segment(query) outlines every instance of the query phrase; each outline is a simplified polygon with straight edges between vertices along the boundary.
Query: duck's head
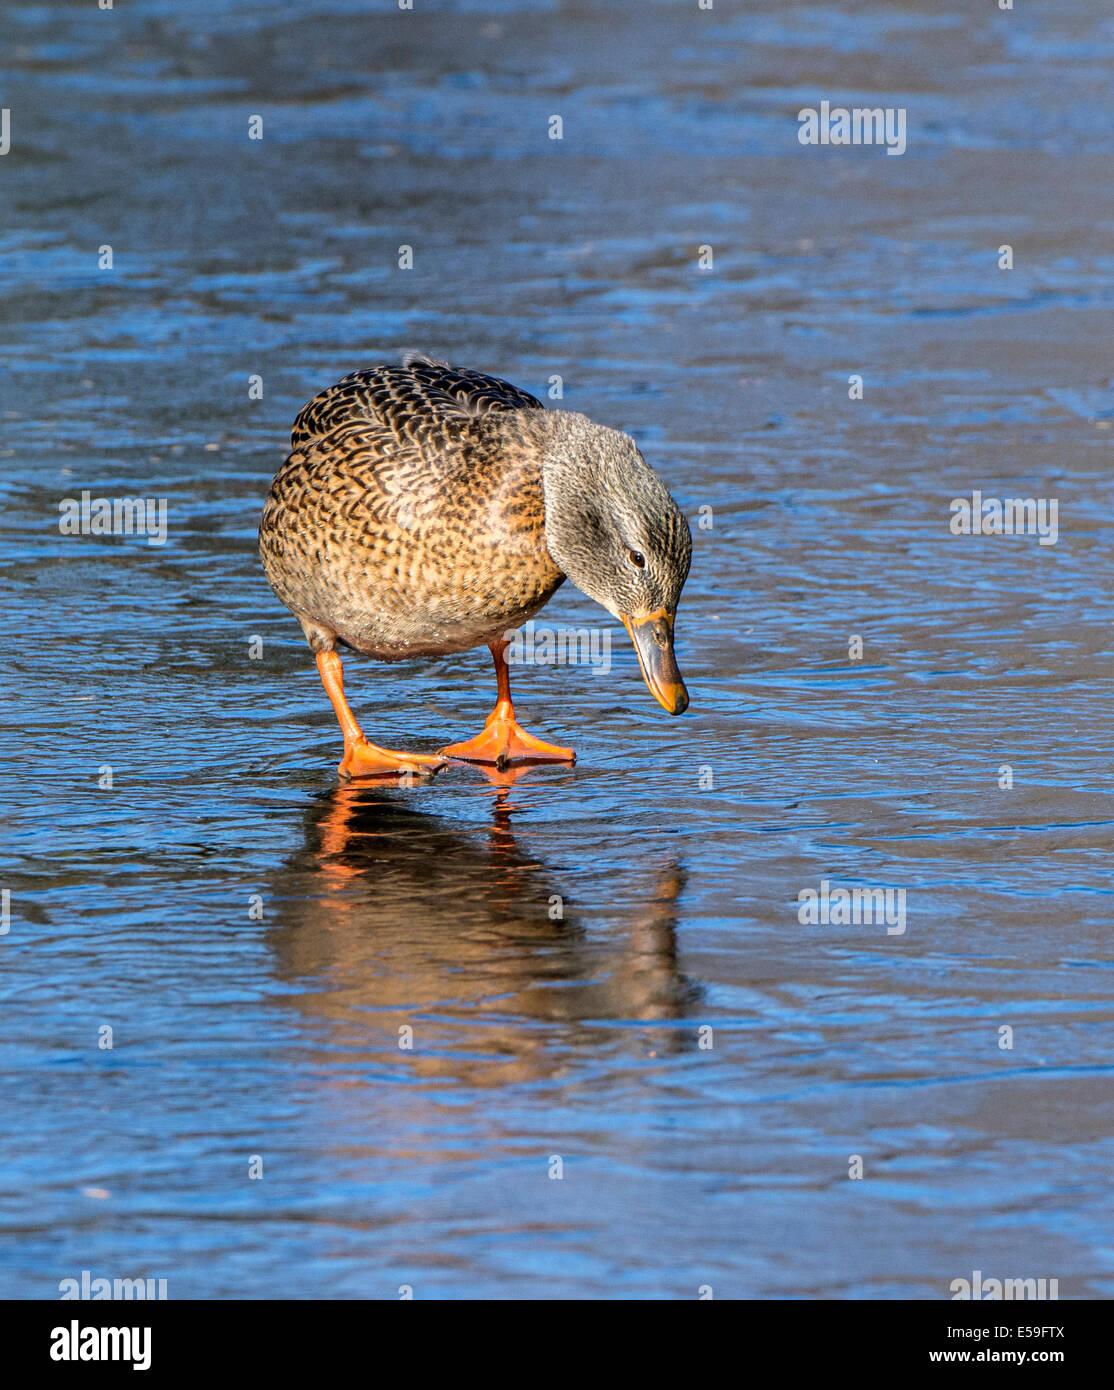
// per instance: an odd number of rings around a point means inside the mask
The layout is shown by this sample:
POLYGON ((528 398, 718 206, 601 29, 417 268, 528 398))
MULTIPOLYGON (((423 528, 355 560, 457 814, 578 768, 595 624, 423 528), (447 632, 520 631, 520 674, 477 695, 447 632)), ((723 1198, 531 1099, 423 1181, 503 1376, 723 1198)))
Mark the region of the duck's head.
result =
POLYGON ((547 547, 555 563, 577 587, 623 622, 636 647, 643 676, 652 694, 667 711, 678 716, 688 707, 688 695, 675 658, 673 633, 676 609, 690 566, 692 543, 688 523, 661 480, 646 463, 632 437, 570 412, 537 412, 539 425, 544 419, 543 476, 546 510, 545 533, 547 547))

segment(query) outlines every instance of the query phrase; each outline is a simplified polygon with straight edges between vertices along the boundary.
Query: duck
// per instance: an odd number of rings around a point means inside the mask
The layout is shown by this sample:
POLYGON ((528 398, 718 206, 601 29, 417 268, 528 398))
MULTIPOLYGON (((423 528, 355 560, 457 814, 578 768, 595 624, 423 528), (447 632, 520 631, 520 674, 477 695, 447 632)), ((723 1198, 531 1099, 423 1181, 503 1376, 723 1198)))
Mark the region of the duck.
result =
POLYGON ((506 767, 516 763, 575 762, 575 752, 523 730, 514 716, 506 651, 516 631, 540 611, 566 579, 623 623, 633 642, 646 686, 665 711, 680 716, 690 701, 675 657, 674 618, 691 563, 692 537, 685 515, 630 436, 573 411, 554 409, 503 379, 414 353, 397 362, 351 373, 303 405, 292 426, 291 451, 274 477, 262 513, 258 539, 262 567, 272 590, 300 624, 344 737, 341 778, 406 774, 428 778, 455 760, 506 767), (369 741, 345 698, 340 647, 386 662, 446 656, 484 645, 492 651, 498 688, 495 705, 479 735, 429 754, 398 751, 369 741))

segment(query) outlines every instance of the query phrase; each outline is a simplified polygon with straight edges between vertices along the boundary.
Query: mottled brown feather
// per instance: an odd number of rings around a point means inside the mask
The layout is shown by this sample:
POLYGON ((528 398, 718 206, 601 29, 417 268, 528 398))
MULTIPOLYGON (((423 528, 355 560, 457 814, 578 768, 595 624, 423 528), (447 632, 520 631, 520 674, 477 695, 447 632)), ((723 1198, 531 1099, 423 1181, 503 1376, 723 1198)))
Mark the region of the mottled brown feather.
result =
POLYGON ((265 572, 277 595, 299 619, 313 650, 331 650, 338 641, 384 660, 461 651, 488 641, 534 615, 564 579, 545 545, 545 506, 537 436, 524 417, 544 408, 537 399, 502 380, 417 357, 404 364, 354 373, 316 396, 299 413, 292 429, 292 451, 275 477, 263 513, 259 542, 265 572))

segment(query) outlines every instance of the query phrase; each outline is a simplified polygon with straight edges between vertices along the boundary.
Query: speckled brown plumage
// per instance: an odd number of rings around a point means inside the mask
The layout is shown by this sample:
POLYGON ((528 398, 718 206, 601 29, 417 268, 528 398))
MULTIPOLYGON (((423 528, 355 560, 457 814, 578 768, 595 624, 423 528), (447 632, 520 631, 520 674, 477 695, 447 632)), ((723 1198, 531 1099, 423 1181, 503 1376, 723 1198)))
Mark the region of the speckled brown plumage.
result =
POLYGON ((393 660, 465 650, 498 637, 528 619, 549 599, 564 577, 547 550, 540 451, 530 417, 544 408, 534 397, 499 379, 420 358, 353 374, 319 394, 300 411, 292 430, 292 451, 274 479, 261 521, 260 546, 265 572, 276 593, 300 621, 313 651, 332 650, 338 641, 380 659, 393 660))

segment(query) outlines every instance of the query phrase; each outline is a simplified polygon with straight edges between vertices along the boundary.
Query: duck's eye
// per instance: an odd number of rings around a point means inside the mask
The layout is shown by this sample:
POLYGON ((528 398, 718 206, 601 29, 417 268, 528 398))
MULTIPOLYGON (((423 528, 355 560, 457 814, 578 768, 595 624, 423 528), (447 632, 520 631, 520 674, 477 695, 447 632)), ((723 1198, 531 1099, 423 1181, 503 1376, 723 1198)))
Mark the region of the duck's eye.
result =
POLYGON ((635 566, 641 569, 645 567, 646 563, 644 555, 633 549, 628 552, 630 560, 635 566))

